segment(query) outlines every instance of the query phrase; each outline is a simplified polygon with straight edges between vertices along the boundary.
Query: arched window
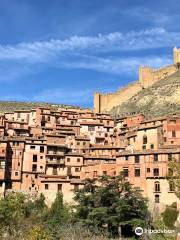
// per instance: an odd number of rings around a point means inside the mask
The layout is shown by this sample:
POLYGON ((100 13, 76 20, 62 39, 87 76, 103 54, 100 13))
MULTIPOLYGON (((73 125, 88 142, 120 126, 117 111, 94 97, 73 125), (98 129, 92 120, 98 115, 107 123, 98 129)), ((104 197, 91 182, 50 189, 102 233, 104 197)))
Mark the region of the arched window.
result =
POLYGON ((159 203, 160 201, 159 195, 157 193, 155 196, 155 203, 159 203))
POLYGON ((147 136, 145 134, 143 137, 143 144, 147 144, 147 136))
POLYGON ((156 192, 160 192, 160 183, 158 181, 154 183, 154 191, 156 192))

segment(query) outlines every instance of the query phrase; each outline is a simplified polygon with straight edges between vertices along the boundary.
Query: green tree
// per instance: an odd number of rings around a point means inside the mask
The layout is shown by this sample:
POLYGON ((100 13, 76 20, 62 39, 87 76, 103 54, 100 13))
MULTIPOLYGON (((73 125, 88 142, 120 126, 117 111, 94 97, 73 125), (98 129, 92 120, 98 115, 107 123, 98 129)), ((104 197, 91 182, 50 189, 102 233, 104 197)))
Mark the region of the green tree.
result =
POLYGON ((89 227, 101 229, 106 228, 108 232, 113 235, 118 235, 118 231, 122 230, 123 234, 128 232, 133 236, 133 231, 135 227, 140 226, 145 227, 146 223, 145 219, 148 219, 149 213, 148 214, 147 200, 143 198, 140 190, 136 188, 133 188, 131 184, 124 179, 121 174, 116 177, 103 176, 100 180, 100 184, 96 184, 96 182, 92 180, 86 180, 84 188, 79 190, 75 195, 75 199, 78 204, 76 208, 77 212, 76 213, 77 220, 79 218, 81 223, 89 226, 89 227))
POLYGON ((3 199, 0 200, 0 224, 1 234, 6 233, 10 235, 13 235, 15 231, 17 231, 23 217, 27 214, 26 210, 25 197, 23 194, 19 193, 10 194, 3 199))
POLYGON ((55 199, 50 208, 44 216, 44 221, 53 239, 58 239, 58 238, 63 227, 67 224, 68 224, 71 218, 70 208, 63 202, 63 194, 60 192, 58 192, 55 199))
POLYGON ((169 162, 169 172, 167 178, 169 181, 169 183, 174 185, 175 191, 176 196, 180 199, 180 162, 179 162, 175 159, 173 159, 173 160, 169 162))
POLYGON ((47 208, 44 202, 44 198, 42 194, 37 200, 33 201, 29 200, 27 196, 26 196, 21 193, 11 193, 6 196, 0 200, 0 229, 1 237, 6 236, 7 237, 3 239, 23 239, 23 237, 35 223, 39 224, 43 221, 42 217, 44 213, 44 212, 47 208))

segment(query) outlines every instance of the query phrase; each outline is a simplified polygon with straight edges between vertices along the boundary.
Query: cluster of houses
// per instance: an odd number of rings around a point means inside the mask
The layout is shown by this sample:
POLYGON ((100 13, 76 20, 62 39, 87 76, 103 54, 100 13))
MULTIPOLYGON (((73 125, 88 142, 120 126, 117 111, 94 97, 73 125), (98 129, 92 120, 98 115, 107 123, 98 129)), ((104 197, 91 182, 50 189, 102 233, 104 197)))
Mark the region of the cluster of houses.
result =
POLYGON ((18 110, 11 113, 7 113, 0 115, 0 195, 4 196, 8 190, 37 194, 43 193, 46 198, 47 203, 51 203, 59 190, 63 193, 65 201, 71 203, 75 192, 82 187, 86 178, 98 179, 101 175, 117 176, 121 171, 127 179, 135 186, 140 188, 144 196, 149 199, 149 205, 155 212, 162 211, 164 207, 178 201, 174 191, 174 187, 173 183, 169 183, 166 178, 169 171, 169 162, 173 160, 180 161, 180 116, 174 115, 148 120, 141 114, 126 116, 115 119, 108 114, 96 113, 88 109, 69 109, 61 108, 57 110, 43 107, 30 110, 18 110))

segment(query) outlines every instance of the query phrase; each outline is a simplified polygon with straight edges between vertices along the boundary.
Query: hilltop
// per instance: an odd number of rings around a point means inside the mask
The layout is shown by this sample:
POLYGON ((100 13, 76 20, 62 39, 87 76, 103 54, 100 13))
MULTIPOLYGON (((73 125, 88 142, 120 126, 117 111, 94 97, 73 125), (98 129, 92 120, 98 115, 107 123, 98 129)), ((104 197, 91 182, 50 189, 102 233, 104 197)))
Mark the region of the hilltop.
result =
POLYGON ((69 106, 70 105, 56 104, 51 103, 37 102, 26 102, 10 101, 0 101, 0 113, 11 112, 17 110, 27 110, 38 107, 49 107, 55 109, 62 107, 70 108, 71 107, 79 109, 79 107, 69 106))
POLYGON ((143 89, 135 95, 125 102, 113 108, 110 112, 114 115, 120 115, 136 113, 140 113, 144 114, 147 118, 157 117, 165 115, 173 114, 175 113, 180 114, 180 70, 177 70, 175 73, 157 82, 151 86, 145 89, 143 89))

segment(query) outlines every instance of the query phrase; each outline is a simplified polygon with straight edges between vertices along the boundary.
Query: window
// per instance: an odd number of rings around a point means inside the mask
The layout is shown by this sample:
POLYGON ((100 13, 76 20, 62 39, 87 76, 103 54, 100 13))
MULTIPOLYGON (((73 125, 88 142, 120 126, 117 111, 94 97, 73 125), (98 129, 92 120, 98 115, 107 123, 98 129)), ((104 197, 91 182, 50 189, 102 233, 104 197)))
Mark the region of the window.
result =
POLYGON ((154 154, 154 161, 157 162, 158 160, 158 154, 154 154))
POLYGON ((79 186, 80 185, 76 184, 74 186, 74 190, 76 193, 79 189, 79 186))
POLYGON ((97 171, 94 171, 93 173, 93 177, 97 177, 97 171))
POLYGON ((160 202, 159 195, 156 194, 155 197, 155 203, 159 203, 160 202))
POLYGON ((128 177, 129 176, 128 169, 129 168, 123 168, 123 173, 124 177, 128 177))
POLYGON ((33 162, 37 162, 37 155, 33 155, 33 162))
POLYGON ((57 187, 58 192, 61 192, 62 190, 62 184, 58 184, 57 187))
POLYGON ((83 142, 84 147, 86 144, 86 142, 83 142))
POLYGON ((18 172, 15 172, 15 176, 18 176, 18 172))
POLYGON ((143 137, 143 144, 147 144, 147 136, 145 134, 143 137))
POLYGON ((40 159, 43 159, 43 156, 40 156, 40 159))
POLYGON ((150 147, 152 149, 154 149, 154 144, 151 144, 150 147))
POLYGON ((45 184, 45 190, 48 190, 49 189, 49 185, 47 184, 45 184))
POLYGON ((168 154, 168 161, 172 161, 172 154, 168 154))
POLYGON ((88 126, 88 131, 94 131, 95 130, 95 126, 88 126))
POLYGON ((70 162, 70 158, 67 158, 67 162, 70 162))
POLYGON ((30 149, 35 149, 35 146, 32 146, 31 144, 30 149))
POLYGON ((147 173, 150 173, 150 168, 147 168, 147 173))
POLYGON ((129 158, 129 156, 125 156, 125 157, 126 162, 129 158))
POLYGON ((137 168, 135 170, 135 177, 140 177, 140 170, 141 169, 137 168))
POLYGON ((154 176, 159 176, 159 168, 154 168, 153 172, 154 174, 154 176))
POLYGON ((37 166, 38 165, 34 164, 32 166, 32 171, 35 172, 37 171, 37 166))
POLYGON ((40 146, 40 153, 43 153, 44 151, 44 146, 40 146))
POLYGON ((107 175, 107 171, 103 171, 103 175, 107 175))
POLYGON ((142 148, 143 149, 145 150, 146 149, 146 145, 143 145, 142 148))
POLYGON ((53 175, 57 175, 57 167, 55 166, 53 166, 53 170, 52 173, 53 175))
POLYGON ((77 145, 80 145, 80 142, 77 142, 77 145))
POLYGON ((176 136, 176 131, 174 129, 172 132, 172 137, 175 138, 176 136))
POLYGON ((40 169, 43 169, 43 166, 40 166, 40 169))
POLYGON ((77 158, 77 162, 80 162, 80 158, 77 158))
POLYGON ((175 186, 173 181, 170 181, 169 184, 169 191, 174 192, 175 190, 175 186))
POLYGON ((154 191, 156 192, 160 192, 160 183, 159 182, 155 182, 154 185, 154 191))
POLYGON ((75 172, 79 172, 80 170, 77 166, 75 169, 75 172))
POLYGON ((135 163, 139 163, 139 155, 135 155, 135 163))

